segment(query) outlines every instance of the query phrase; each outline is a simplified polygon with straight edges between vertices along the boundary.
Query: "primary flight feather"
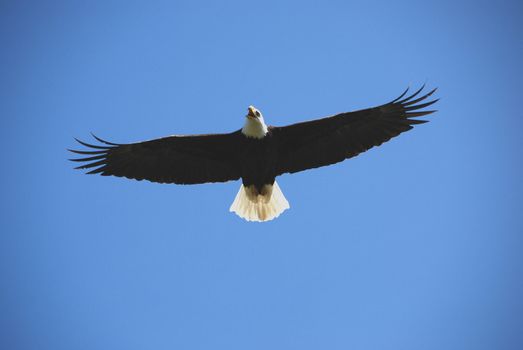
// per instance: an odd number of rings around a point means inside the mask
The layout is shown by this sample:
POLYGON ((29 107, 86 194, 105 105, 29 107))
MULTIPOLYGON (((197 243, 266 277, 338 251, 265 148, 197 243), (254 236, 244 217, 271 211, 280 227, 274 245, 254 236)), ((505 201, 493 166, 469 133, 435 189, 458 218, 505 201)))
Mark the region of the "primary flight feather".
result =
POLYGON ((423 89, 423 85, 418 91, 406 97, 408 90, 391 102, 372 108, 338 114, 320 119, 298 123, 282 127, 267 126, 260 111, 250 105, 243 128, 232 133, 220 134, 170 136, 153 140, 128 144, 119 144, 106 141, 93 135, 100 145, 92 145, 77 139, 77 141, 90 150, 69 150, 83 156, 72 161, 85 163, 75 169, 88 169, 88 174, 110 175, 160 183, 193 184, 228 181, 242 179, 242 186, 229 210, 249 221, 267 221, 278 217, 289 205, 275 180, 278 175, 297 172, 336 163, 355 156, 373 147, 378 146, 405 131, 412 129, 414 125, 427 122, 415 118, 435 112, 434 110, 421 110, 439 101, 437 99, 426 102, 436 89, 418 97, 423 89))

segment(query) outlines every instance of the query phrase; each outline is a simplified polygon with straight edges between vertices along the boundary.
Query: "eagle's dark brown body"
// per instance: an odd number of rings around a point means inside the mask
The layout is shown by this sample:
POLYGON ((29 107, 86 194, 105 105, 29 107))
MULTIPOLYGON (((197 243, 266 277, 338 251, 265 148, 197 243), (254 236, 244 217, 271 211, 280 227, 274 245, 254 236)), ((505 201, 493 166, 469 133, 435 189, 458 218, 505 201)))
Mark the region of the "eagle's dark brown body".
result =
POLYGON ((260 193, 264 185, 272 185, 277 175, 276 168, 278 160, 278 139, 274 135, 270 126, 268 132, 264 137, 259 139, 240 136, 244 138, 242 151, 240 152, 241 176, 243 185, 246 186, 254 185, 260 193))

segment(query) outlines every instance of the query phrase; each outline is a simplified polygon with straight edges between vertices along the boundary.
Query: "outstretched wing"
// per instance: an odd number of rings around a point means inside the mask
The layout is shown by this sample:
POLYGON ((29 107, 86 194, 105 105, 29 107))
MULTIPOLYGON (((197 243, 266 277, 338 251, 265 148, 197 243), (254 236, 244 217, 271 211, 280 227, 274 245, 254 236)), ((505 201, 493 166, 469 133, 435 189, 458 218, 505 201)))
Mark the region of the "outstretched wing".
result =
POLYGON ((274 136, 278 138, 279 148, 279 157, 277 161, 277 175, 285 173, 292 173, 336 163, 355 156, 373 147, 378 146, 403 132, 412 129, 415 124, 425 123, 427 121, 410 118, 423 116, 435 112, 434 110, 419 110, 434 104, 439 99, 421 103, 436 91, 435 89, 420 97, 415 98, 424 89, 423 85, 417 92, 405 98, 408 88, 401 96, 388 103, 377 107, 351 112, 343 113, 320 119, 290 125, 283 127, 273 127, 271 130, 274 136))
POLYGON ((240 165, 237 159, 243 138, 240 135, 240 131, 227 134, 193 135, 181 136, 171 136, 148 141, 128 144, 118 144, 105 141, 93 135, 102 145, 94 145, 86 143, 77 139, 80 144, 90 148, 90 150, 69 150, 72 152, 83 155, 85 158, 71 159, 72 161, 85 163, 74 169, 92 169, 86 174, 100 174, 106 176, 110 175, 139 180, 145 179, 154 182, 162 183, 193 184, 212 182, 223 182, 240 178, 240 165))

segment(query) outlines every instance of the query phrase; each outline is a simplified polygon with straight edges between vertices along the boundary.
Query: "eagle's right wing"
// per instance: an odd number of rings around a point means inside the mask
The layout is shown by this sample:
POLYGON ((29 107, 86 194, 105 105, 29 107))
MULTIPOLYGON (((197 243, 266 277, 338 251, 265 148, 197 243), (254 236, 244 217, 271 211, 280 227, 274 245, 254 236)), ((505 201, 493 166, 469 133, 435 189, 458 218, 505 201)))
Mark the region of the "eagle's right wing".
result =
POLYGON ((278 141, 279 157, 277 161, 276 174, 292 173, 336 163, 355 156, 373 147, 378 146, 403 132, 412 129, 413 125, 424 123, 425 121, 412 118, 426 115, 435 112, 431 110, 420 110, 433 104, 439 100, 420 103, 436 91, 435 89, 420 97, 414 98, 422 91, 423 87, 409 97, 403 98, 408 89, 400 96, 389 103, 377 107, 351 112, 341 113, 330 117, 294 124, 283 127, 272 127, 271 131, 278 141))
POLYGON ((105 141, 93 135, 102 145, 94 145, 86 143, 77 139, 80 144, 90 148, 90 150, 69 150, 75 153, 84 155, 84 158, 70 160, 85 163, 75 169, 91 169, 88 174, 100 174, 106 176, 110 175, 139 180, 147 180, 160 183, 193 184, 212 182, 222 182, 239 179, 241 175, 238 157, 244 140, 239 131, 227 134, 189 135, 183 136, 171 136, 148 141, 128 144, 118 144, 105 141))

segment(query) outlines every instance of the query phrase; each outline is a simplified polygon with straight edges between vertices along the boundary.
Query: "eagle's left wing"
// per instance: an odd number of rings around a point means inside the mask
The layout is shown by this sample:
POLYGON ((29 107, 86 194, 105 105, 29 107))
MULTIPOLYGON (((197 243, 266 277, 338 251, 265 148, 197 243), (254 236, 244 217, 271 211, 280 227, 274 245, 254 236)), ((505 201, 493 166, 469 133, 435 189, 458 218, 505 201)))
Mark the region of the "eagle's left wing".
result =
POLYGON ((213 182, 222 182, 239 179, 241 175, 241 165, 238 159, 239 153, 243 148, 244 139, 239 131, 231 133, 220 134, 171 136, 148 141, 126 144, 118 144, 105 141, 93 135, 103 145, 93 145, 77 140, 81 144, 89 148, 89 150, 69 150, 72 152, 83 155, 83 158, 71 159, 82 164, 75 169, 89 169, 88 174, 110 175, 139 180, 147 180, 161 183, 194 184, 213 182))
POLYGON ((417 91, 404 99, 408 89, 400 96, 389 103, 376 107, 357 111, 338 114, 330 117, 294 124, 283 127, 271 127, 271 133, 277 138, 279 153, 276 169, 277 176, 284 173, 292 173, 336 163, 355 156, 373 147, 378 146, 403 132, 412 129, 415 124, 425 123, 426 121, 411 118, 427 115, 436 111, 431 110, 419 111, 423 108, 428 107, 439 100, 420 103, 433 94, 435 89, 418 98, 414 98, 423 90, 424 85, 417 91))

